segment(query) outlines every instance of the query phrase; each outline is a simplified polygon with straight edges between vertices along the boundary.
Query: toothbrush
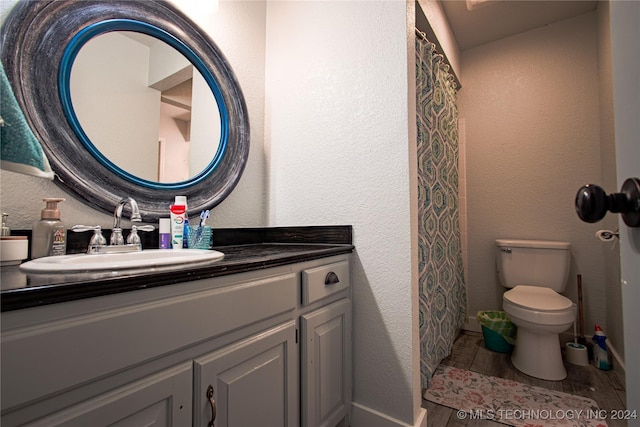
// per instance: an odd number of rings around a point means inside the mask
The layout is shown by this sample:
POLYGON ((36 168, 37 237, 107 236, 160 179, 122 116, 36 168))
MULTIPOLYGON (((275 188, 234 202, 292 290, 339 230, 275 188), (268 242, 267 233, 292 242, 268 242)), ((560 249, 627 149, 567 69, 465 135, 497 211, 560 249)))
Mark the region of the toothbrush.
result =
POLYGON ((199 227, 203 227, 205 224, 210 215, 210 211, 208 210, 204 211, 202 211, 200 215, 200 220, 199 227))
POLYGON ((194 240, 196 248, 198 246, 202 237, 202 233, 207 219, 208 219, 210 215, 210 211, 208 210, 202 210, 200 216, 200 220, 198 228, 196 231, 196 236, 194 240))

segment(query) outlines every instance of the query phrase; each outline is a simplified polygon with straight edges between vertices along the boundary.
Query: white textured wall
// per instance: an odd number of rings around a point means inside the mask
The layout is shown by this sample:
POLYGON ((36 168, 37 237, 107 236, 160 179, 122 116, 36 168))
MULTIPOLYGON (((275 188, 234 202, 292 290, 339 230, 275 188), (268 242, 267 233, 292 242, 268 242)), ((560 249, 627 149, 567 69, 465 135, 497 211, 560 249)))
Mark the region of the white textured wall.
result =
POLYGON ((600 128, 597 24, 595 13, 589 13, 465 51, 462 55, 463 86, 459 93, 460 117, 465 119, 468 226, 468 288, 469 314, 472 318, 478 310, 501 309, 503 292, 495 272, 494 239, 501 238, 545 239, 568 241, 572 244, 571 270, 566 295, 576 302, 576 274, 582 274, 586 317, 586 334, 591 335, 594 321, 606 326, 605 302, 606 288, 601 243, 593 237, 602 224, 588 224, 579 220, 574 209, 575 194, 583 184, 602 182, 600 147, 600 128))
MULTIPOLYGON (((263 150, 264 130, 264 69, 265 55, 264 42, 266 3, 257 1, 229 1, 221 0, 217 13, 210 15, 192 12, 192 19, 207 32, 224 53, 234 71, 245 96, 251 127, 251 146, 248 164, 238 185, 232 194, 213 210, 210 222, 215 227, 265 226, 265 159, 263 150)), ((62 220, 69 226, 76 224, 98 224, 104 227, 111 227, 113 223, 112 215, 89 207, 50 181, 10 172, 2 171, 0 175, 0 204, 2 211, 10 213, 9 224, 13 229, 30 229, 33 222, 39 219, 44 197, 64 197, 68 200, 60 205, 62 220)), ((1 11, 4 16, 18 0, 2 0, 1 11)), ((183 0, 172 0, 180 7, 183 0)), ((168 207, 173 200, 167 200, 168 207)), ((157 163, 157 158, 149 160, 157 163)))
POLYGON ((308 2, 270 2, 267 13, 266 132, 269 157, 269 225, 350 224, 354 226, 353 305, 354 400, 358 405, 354 413, 354 426, 362 422, 361 409, 376 411, 413 426, 420 403, 417 366, 418 347, 414 334, 418 325, 414 311, 417 295, 412 288, 413 251, 411 229, 410 171, 409 160, 415 144, 415 130, 411 141, 409 127, 415 128, 415 115, 408 113, 409 96, 415 99, 415 89, 409 94, 408 75, 414 80, 414 65, 409 66, 408 57, 415 53, 407 50, 407 6, 404 2, 314 1, 308 2))

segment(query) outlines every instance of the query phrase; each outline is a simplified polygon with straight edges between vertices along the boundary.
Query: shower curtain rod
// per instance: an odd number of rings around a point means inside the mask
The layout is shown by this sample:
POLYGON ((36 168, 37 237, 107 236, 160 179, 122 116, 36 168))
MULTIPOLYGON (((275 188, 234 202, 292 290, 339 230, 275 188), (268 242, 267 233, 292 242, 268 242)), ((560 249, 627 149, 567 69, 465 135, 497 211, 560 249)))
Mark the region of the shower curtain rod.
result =
MULTIPOLYGON (((444 53, 437 53, 442 59, 447 66, 449 71, 453 77, 458 89, 461 88, 461 85, 457 75, 454 70, 449 61, 447 57, 444 53)), ((425 41, 430 43, 436 47, 440 47, 428 39, 426 33, 422 31, 416 27, 414 27, 416 35, 425 41)))

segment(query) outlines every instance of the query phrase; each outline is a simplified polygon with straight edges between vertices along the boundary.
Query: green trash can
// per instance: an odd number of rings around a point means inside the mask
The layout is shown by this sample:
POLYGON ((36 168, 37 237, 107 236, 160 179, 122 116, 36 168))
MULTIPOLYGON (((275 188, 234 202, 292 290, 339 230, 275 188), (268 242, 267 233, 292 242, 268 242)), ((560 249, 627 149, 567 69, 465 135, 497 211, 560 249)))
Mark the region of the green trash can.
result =
POLYGON ((506 312, 502 311, 479 311, 475 317, 481 326, 486 347, 491 350, 496 352, 507 353, 512 351, 514 346, 517 329, 515 325, 509 319, 506 312))

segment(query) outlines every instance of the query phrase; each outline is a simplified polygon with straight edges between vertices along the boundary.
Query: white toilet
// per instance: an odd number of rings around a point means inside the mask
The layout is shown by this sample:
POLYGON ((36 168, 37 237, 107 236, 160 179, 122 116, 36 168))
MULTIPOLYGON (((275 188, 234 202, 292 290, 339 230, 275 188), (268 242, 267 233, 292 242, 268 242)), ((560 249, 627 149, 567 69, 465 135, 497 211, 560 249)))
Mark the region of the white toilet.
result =
POLYGON ((496 263, 500 281, 503 286, 510 289, 503 294, 503 309, 518 329, 515 347, 511 359, 517 369, 530 376, 547 380, 561 380, 567 377, 567 373, 562 360, 559 334, 571 327, 575 318, 575 314, 572 301, 560 294, 566 287, 570 266, 570 243, 553 241, 498 239, 496 243, 497 248, 496 263))

